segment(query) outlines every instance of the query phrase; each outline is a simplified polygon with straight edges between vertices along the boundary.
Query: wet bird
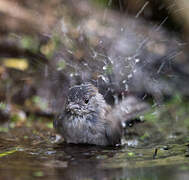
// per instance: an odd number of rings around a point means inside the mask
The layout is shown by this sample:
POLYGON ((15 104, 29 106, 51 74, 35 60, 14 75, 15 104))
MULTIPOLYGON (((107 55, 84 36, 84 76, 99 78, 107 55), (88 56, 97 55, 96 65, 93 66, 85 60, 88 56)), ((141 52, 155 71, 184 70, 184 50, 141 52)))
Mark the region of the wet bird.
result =
POLYGON ((102 95, 101 95, 96 87, 89 83, 83 84, 71 87, 69 91, 65 107, 62 113, 60 113, 54 121, 54 126, 57 131, 64 139, 67 143, 82 144, 90 144, 108 146, 113 146, 117 145, 121 143, 121 138, 123 134, 123 122, 134 117, 139 113, 143 111, 148 108, 147 104, 140 101, 133 97, 128 97, 119 104, 113 108, 106 103, 102 95))

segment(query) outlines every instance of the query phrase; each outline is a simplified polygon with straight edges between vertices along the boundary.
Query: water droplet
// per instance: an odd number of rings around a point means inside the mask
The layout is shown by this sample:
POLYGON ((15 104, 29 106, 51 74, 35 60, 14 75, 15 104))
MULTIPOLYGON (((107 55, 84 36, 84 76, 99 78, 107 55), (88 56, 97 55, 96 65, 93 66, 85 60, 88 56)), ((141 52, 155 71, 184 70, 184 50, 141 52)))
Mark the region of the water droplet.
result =
POLYGON ((101 44, 104 42, 101 40, 98 42, 101 44))
POLYGON ((126 58, 130 61, 131 59, 132 61, 132 57, 131 57, 126 58))
POLYGON ((108 68, 105 66, 103 66, 103 70, 106 70, 108 68))
POLYGON ((133 76, 134 75, 130 74, 128 75, 128 79, 132 78, 133 76))
POLYGON ((140 59, 136 58, 138 59, 135 59, 136 64, 137 63, 140 62, 140 59))

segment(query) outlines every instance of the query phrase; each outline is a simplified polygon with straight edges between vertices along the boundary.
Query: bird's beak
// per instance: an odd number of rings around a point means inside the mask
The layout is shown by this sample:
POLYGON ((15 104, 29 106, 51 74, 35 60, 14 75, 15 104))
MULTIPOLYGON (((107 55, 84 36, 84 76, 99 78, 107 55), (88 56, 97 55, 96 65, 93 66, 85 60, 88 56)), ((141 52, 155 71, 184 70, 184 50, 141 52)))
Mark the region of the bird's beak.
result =
POLYGON ((69 111, 73 111, 77 109, 79 109, 79 105, 74 103, 69 103, 68 105, 67 103, 66 110, 69 111))

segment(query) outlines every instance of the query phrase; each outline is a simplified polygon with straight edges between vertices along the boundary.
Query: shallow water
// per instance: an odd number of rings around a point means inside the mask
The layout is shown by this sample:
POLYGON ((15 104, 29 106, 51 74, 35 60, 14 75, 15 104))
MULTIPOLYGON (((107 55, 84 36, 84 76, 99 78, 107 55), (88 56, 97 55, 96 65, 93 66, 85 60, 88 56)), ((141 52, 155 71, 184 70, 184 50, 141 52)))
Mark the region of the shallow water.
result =
POLYGON ((181 180, 189 179, 189 144, 183 142, 172 144, 151 144, 151 146, 135 147, 130 147, 126 145, 119 147, 103 147, 82 145, 60 144, 54 143, 54 136, 46 130, 35 129, 31 128, 21 127, 13 130, 7 133, 1 133, 0 144, 0 179, 8 180, 11 179, 47 179, 77 179, 88 180, 97 179, 101 180, 112 179, 120 180, 127 179, 133 180, 138 179, 163 179, 172 180, 183 179, 181 180), (155 149, 157 149, 157 154, 155 154, 155 149))

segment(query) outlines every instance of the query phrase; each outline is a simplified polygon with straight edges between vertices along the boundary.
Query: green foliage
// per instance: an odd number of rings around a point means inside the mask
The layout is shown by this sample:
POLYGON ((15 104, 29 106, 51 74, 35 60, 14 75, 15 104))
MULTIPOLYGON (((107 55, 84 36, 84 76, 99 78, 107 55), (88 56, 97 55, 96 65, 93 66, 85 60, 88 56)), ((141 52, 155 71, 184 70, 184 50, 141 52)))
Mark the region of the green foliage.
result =
POLYGON ((53 123, 51 122, 47 122, 46 125, 48 128, 53 129, 53 123))
POLYGON ((0 125, 0 132, 4 132, 5 133, 9 131, 8 127, 1 127, 0 125))
POLYGON ((3 102, 0 102, 0 109, 4 111, 5 109, 6 111, 7 104, 3 102))
POLYGON ((149 134, 148 132, 145 132, 144 135, 143 135, 139 138, 143 141, 151 136, 149 134))
POLYGON ((144 115, 143 118, 144 119, 148 121, 155 122, 156 122, 158 118, 159 110, 157 110, 154 108, 152 108, 152 110, 144 115))
POLYGON ((57 65, 57 70, 60 71, 65 69, 66 67, 66 62, 62 59, 61 61, 60 59, 57 65))
POLYGON ((42 110, 45 110, 43 111, 47 110, 48 106, 48 102, 44 99, 42 99, 42 98, 38 96, 34 96, 33 99, 33 101, 35 104, 36 105, 42 110))
POLYGON ((169 121, 170 117, 171 118, 174 120, 179 119, 177 118, 184 120, 184 123, 185 121, 186 125, 189 125, 188 121, 189 107, 189 101, 185 98, 178 94, 177 94, 174 96, 166 103, 165 104, 158 107, 153 107, 151 111, 144 115, 144 119, 148 121, 156 122, 161 121, 169 121))
POLYGON ((130 157, 134 157, 135 155, 135 153, 133 152, 128 152, 128 156, 130 157))
POLYGON ((21 40, 21 46, 25 49, 27 49, 35 53, 36 52, 39 50, 39 40, 36 38, 35 38, 28 36, 23 36, 21 40))
POLYGON ((7 152, 0 153, 0 157, 3 157, 14 153, 17 152, 17 149, 12 149, 14 150, 5 151, 7 152))
POLYGON ((41 53, 45 55, 46 57, 51 58, 52 58, 52 57, 57 49, 58 49, 58 45, 59 46, 61 42, 60 38, 61 39, 58 35, 54 35, 48 42, 40 47, 40 49, 41 53))
POLYGON ((33 176, 38 177, 43 177, 44 175, 45 174, 41 171, 37 171, 33 173, 33 176))
POLYGON ((103 7, 107 7, 109 3, 109 0, 92 0, 93 2, 103 7))
POLYGON ((13 114, 11 117, 11 122, 13 123, 19 121, 19 119, 20 119, 18 114, 13 114))

